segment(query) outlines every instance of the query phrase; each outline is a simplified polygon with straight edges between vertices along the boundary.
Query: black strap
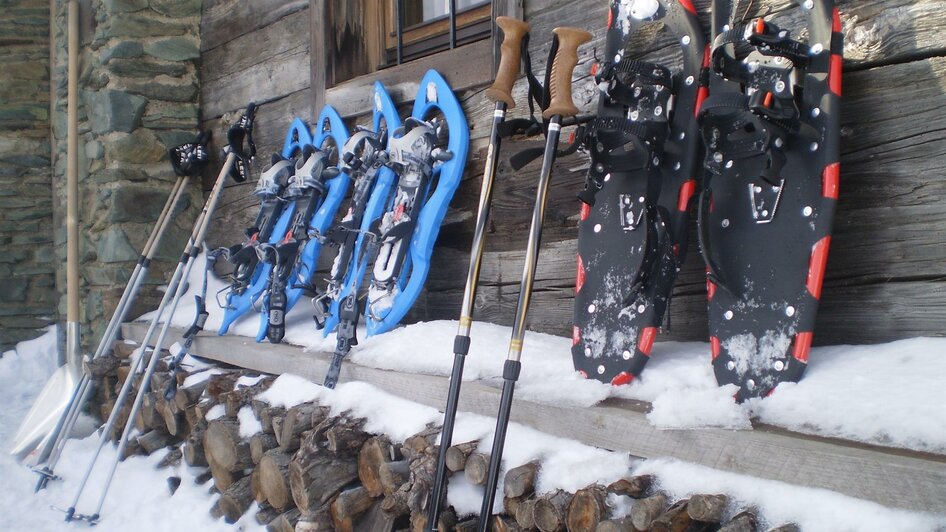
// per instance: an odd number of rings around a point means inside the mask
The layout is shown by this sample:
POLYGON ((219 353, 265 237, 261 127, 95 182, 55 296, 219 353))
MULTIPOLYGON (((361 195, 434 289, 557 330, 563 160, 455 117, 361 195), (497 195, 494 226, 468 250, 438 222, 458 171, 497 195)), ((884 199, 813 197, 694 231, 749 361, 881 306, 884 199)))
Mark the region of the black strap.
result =
POLYGON ((228 129, 228 144, 224 151, 236 155, 236 160, 229 174, 235 182, 245 182, 249 175, 249 165, 256 154, 256 147, 252 134, 257 104, 250 103, 238 122, 228 129))
POLYGON ((194 141, 190 143, 183 144, 169 150, 169 158, 175 173, 179 176, 195 176, 200 174, 208 161, 209 157, 206 145, 212 137, 212 132, 208 130, 204 132, 199 132, 194 141))

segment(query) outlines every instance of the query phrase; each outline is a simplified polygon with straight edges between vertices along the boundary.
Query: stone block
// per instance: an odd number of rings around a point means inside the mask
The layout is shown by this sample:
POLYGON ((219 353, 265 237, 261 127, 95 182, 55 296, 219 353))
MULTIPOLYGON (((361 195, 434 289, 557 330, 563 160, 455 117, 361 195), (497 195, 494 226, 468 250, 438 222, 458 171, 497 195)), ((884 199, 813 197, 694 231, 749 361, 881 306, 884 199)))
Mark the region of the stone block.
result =
POLYGON ((138 254, 129 241, 128 237, 119 227, 110 227, 103 232, 96 245, 96 253, 99 262, 106 263, 111 263, 133 261, 137 259, 138 254))
POLYGON ((121 41, 106 49, 100 53, 100 63, 105 64, 114 59, 134 59, 142 56, 144 52, 144 48, 141 42, 135 41, 121 41))
POLYGON ((110 72, 116 75, 121 76, 144 78, 152 78, 160 75, 164 75, 172 77, 178 77, 187 73, 188 69, 186 64, 174 62, 165 62, 143 59, 114 59, 108 63, 107 67, 110 72))
POLYGON ((21 302, 26 300, 27 284, 26 280, 22 279, 8 278, 2 278, 0 281, 0 302, 21 302))
POLYGON ((26 260, 28 256, 28 251, 24 249, 5 249, 0 255, 0 263, 14 264, 26 260))
POLYGON ((18 245, 51 244, 52 240, 51 235, 44 232, 23 232, 13 235, 12 244, 18 245))
POLYGON ((89 106, 89 118, 93 133, 103 134, 114 131, 123 132, 132 132, 139 124, 147 102, 145 97, 116 90, 105 90, 94 92, 85 92, 86 100, 89 106))
POLYGON ((121 286, 126 285, 130 277, 131 270, 127 268, 93 267, 88 267, 83 269, 83 276, 89 284, 103 286, 121 286))
POLYGON ((147 43, 144 47, 144 52, 154 57, 170 61, 185 61, 199 58, 200 54, 199 48, 196 41, 185 36, 162 39, 147 43))
POLYGON ((121 135, 105 143, 105 156, 108 163, 122 162, 141 164, 157 163, 167 158, 166 149, 154 133, 148 130, 140 128, 129 135, 121 135))
POLYGON ((202 4, 201 0, 150 0, 151 8, 157 12, 170 17, 186 17, 200 14, 202 4))
POLYGON ((142 123, 146 127, 160 129, 172 129, 195 128, 198 126, 198 110, 196 104, 186 103, 162 102, 150 102, 142 119, 142 123))
POLYGON ((131 93, 143 96, 150 99, 179 102, 191 102, 196 101, 198 88, 195 80, 191 79, 183 81, 166 76, 159 76, 152 80, 142 81, 129 79, 118 82, 115 84, 131 93))
POLYGON ((136 181, 142 181, 147 179, 147 174, 142 170, 135 168, 109 168, 94 172, 90 178, 97 183, 108 183, 121 180, 136 181))
POLYGON ((154 222, 160 214, 167 197, 167 190, 137 185, 125 185, 110 191, 107 198, 102 197, 108 211, 106 219, 109 223, 134 222, 154 222))
POLYGON ((109 14, 113 13, 134 12, 140 11, 148 7, 148 0, 104 0, 103 5, 109 14))
POLYGON ((103 38, 113 38, 130 37, 135 38, 176 36, 188 34, 194 31, 190 24, 158 19, 138 14, 120 13, 110 17, 106 25, 99 27, 103 30, 103 38))
MULTIPOLYGON (((26 209, 8 210, 4 213, 4 217, 8 220, 13 221, 20 221, 37 220, 52 217, 52 210, 51 205, 44 207, 38 207, 34 209, 26 209)), ((17 242, 16 237, 13 242, 17 242)))

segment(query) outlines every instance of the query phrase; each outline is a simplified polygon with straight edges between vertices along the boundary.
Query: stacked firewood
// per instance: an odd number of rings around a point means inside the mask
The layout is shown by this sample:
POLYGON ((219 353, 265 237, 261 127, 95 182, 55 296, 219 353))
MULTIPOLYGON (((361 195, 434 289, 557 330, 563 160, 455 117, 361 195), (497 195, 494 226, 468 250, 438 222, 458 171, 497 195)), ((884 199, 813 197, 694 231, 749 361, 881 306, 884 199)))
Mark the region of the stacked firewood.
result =
MULTIPOLYGON (((255 520, 272 532, 425 530, 427 505, 435 470, 439 427, 429 427, 399 443, 365 430, 365 420, 346 413, 332 414, 328 407, 310 401, 286 409, 258 399, 276 378, 242 370, 216 370, 192 377, 186 370, 172 375, 164 364, 155 375, 139 414, 133 421, 138 431, 126 454, 149 454, 169 446, 161 466, 181 462, 205 471, 196 475, 198 483, 213 480, 211 490, 220 494, 209 513, 234 524, 256 504, 255 520), (172 378, 177 385, 171 400, 166 397, 172 378)), ((607 485, 592 485, 571 493, 559 489, 546 494, 535 492, 541 465, 537 460, 507 470, 503 485, 504 512, 490 518, 493 531, 689 531, 753 532, 763 530, 753 509, 733 513, 732 503, 723 495, 697 495, 673 502, 651 476, 635 476, 607 485), (631 510, 615 514, 617 506, 631 510)), ((451 475, 464 475, 472 485, 485 485, 489 457, 479 451, 479 441, 454 444, 447 453, 447 467, 451 475)), ((93 375, 108 389, 100 393, 101 410, 106 416, 114 402, 114 391, 128 374, 126 358, 133 347, 119 342, 114 360, 94 369, 93 375)), ((458 516, 450 506, 441 513, 436 530, 476 531, 477 517, 458 516)), ((172 493, 182 481, 177 476, 167 479, 172 493)), ((796 529, 791 524, 773 530, 786 532, 796 529)))

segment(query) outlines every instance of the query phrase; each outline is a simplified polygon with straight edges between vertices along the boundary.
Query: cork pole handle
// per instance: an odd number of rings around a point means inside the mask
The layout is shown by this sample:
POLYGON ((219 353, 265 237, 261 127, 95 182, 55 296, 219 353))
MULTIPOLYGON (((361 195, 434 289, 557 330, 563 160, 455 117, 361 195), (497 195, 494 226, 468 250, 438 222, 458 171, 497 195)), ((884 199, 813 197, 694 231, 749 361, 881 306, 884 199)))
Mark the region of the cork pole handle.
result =
POLYGON ((508 108, 515 108, 515 102, 511 94, 513 86, 519 74, 521 59, 521 44, 524 37, 528 34, 530 27, 528 23, 511 17, 499 16, 496 20, 496 24, 503 32, 504 37, 501 47, 501 57, 494 83, 485 92, 485 97, 494 102, 504 102, 508 108))
POLYGON ((549 107, 543 112, 543 118, 549 119, 554 116, 574 116, 579 112, 572 100, 572 73, 578 61, 577 50, 580 45, 591 40, 592 36, 589 32, 576 28, 560 27, 553 30, 559 41, 559 47, 552 64, 549 85, 551 99, 549 107))

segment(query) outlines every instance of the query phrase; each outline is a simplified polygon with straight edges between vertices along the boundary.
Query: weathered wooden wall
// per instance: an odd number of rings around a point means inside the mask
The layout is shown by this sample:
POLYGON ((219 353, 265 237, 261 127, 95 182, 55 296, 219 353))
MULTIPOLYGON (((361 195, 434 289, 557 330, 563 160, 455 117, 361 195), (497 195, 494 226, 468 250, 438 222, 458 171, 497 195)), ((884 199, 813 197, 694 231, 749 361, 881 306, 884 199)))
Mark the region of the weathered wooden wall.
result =
MULTIPOLYGON (((201 127, 214 132, 215 162, 211 164, 207 182, 211 182, 219 168, 219 150, 226 140, 226 128, 237 113, 251 101, 259 105, 254 133, 258 151, 257 164, 269 161, 270 154, 281 150, 286 129, 294 117, 308 118, 312 116, 309 61, 310 24, 308 0, 204 0, 201 24, 201 127)), ((252 193, 256 183, 251 180, 242 184, 229 184, 222 197, 208 239, 209 246, 228 245, 238 242, 245 228, 253 224, 257 203, 252 193)))
MULTIPOLYGON (((942 32, 946 18, 942 0, 842 0, 839 4, 844 25, 845 57, 841 196, 815 341, 821 344, 875 342, 920 335, 942 335, 946 309, 946 207, 942 200, 946 192, 946 143, 941 132, 946 126, 946 37, 942 32)), ((297 0, 284 5, 273 0, 249 3, 221 0, 204 3, 203 123, 218 126, 220 114, 244 105, 250 99, 267 102, 259 113, 261 154, 274 150, 293 116, 313 118, 312 100, 324 98, 354 120, 370 107, 363 88, 340 86, 318 95, 310 92, 305 75, 310 63, 297 57, 308 50, 307 1, 297 0)), ((418 302, 411 319, 456 318, 460 302, 492 106, 483 98, 484 83, 465 84, 458 92, 468 114, 473 142, 467 177, 459 189, 438 243, 428 287, 418 302)), ((538 168, 537 163, 514 175, 503 161, 498 179, 478 298, 477 318, 498 323, 510 323, 515 309, 518 284, 538 168)), ((530 323, 533 329, 568 335, 572 312, 576 226, 579 205, 575 197, 583 180, 581 156, 560 159, 553 179, 530 323)), ((595 42, 583 48, 576 74, 575 101, 585 110, 594 110, 596 91, 589 74, 593 48, 602 49, 607 2, 584 2, 579 10, 568 0, 528 0, 523 3, 525 19, 532 25, 531 50, 535 58, 545 58, 553 26, 572 25, 593 30, 595 42)), ((661 338, 701 340, 707 336, 704 273, 694 239, 670 309, 671 327, 661 338)), ((248 185, 229 188, 212 237, 223 244, 236 239, 255 209, 248 185)), ((668 38, 649 34, 637 40, 634 49, 651 59, 678 60, 668 38)), ((749 6, 748 17, 764 14, 774 19, 798 18, 790 0, 756 0, 749 6)), ((390 70, 379 73, 395 98, 409 104, 423 69, 412 83, 390 70)), ((525 115, 525 84, 519 81, 515 96, 522 105, 512 114, 525 115)), ((507 142, 502 153, 507 156, 523 144, 507 142)), ((709 0, 696 0, 697 9, 708 14, 709 0)), ((446 72, 448 80, 459 75, 446 72)))

